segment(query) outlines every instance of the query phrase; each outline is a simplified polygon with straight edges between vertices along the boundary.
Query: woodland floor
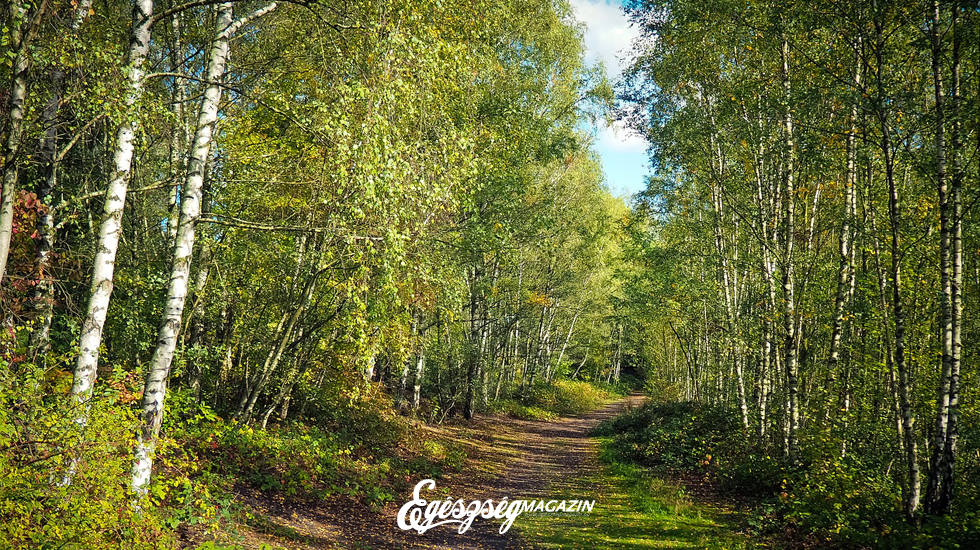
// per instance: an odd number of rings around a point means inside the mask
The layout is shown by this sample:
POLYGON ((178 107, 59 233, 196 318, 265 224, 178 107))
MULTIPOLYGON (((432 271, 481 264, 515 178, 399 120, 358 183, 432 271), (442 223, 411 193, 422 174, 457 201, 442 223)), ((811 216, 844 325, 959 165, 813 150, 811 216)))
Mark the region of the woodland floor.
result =
MULTIPOLYGON (((598 458, 598 441, 589 434, 598 423, 642 402, 643 396, 632 396, 611 403, 601 409, 581 416, 550 421, 524 421, 498 416, 484 417, 464 425, 427 427, 435 435, 453 440, 468 449, 469 458, 462 472, 437 479, 437 494, 466 501, 492 499, 596 499, 596 511, 603 506, 604 491, 598 486, 583 486, 582 480, 600 480, 604 485, 602 466, 598 458)), ((501 520, 477 518, 468 532, 460 536, 451 525, 436 527, 422 534, 400 530, 395 522, 398 509, 411 498, 411 494, 400 495, 379 512, 355 503, 320 505, 292 502, 245 487, 238 487, 240 502, 252 510, 258 519, 242 532, 244 539, 238 542, 247 548, 332 549, 358 550, 381 549, 520 550, 553 546, 536 542, 538 533, 524 532, 550 518, 528 519, 529 513, 522 514, 505 536, 498 533, 501 520)), ((582 515, 578 530, 586 536, 589 522, 588 515, 582 515)))

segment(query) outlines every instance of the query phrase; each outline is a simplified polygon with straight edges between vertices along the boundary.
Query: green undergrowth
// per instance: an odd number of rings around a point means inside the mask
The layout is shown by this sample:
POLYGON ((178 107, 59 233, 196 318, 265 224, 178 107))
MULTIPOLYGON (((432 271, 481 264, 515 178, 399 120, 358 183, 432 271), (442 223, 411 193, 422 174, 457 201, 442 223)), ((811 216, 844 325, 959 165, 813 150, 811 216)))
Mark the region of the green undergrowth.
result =
POLYGON ((174 541, 165 524, 167 512, 154 508, 135 510, 129 485, 137 417, 129 406, 131 396, 123 388, 125 380, 123 373, 113 373, 94 393, 86 408, 71 403, 66 397, 72 381, 71 375, 58 368, 44 368, 25 361, 15 367, 0 360, 0 548, 59 549, 151 549, 173 547, 174 541), (88 418, 83 426, 77 419, 84 416, 88 418))
POLYGON ((550 383, 542 383, 536 384, 524 394, 523 399, 519 394, 509 399, 503 399, 495 403, 494 410, 518 419, 549 421, 561 416, 582 414, 600 408, 614 397, 629 394, 630 386, 624 383, 615 385, 571 380, 556 380, 550 383))
MULTIPOLYGON (((980 514, 971 506, 960 507, 945 517, 929 518, 918 528, 903 520, 900 479, 878 462, 878 453, 855 448, 842 456, 839 444, 831 440, 822 443, 818 433, 803 432, 800 438, 808 438, 808 452, 796 466, 789 466, 778 449, 757 444, 754 435, 743 432, 736 410, 688 402, 684 403, 649 403, 601 424, 594 433, 608 438, 607 447, 616 458, 634 467, 666 475, 691 474, 706 477, 719 488, 751 509, 745 519, 754 535, 784 540, 787 544, 816 548, 909 548, 954 549, 980 547, 980 514)), ((961 474, 960 486, 967 495, 975 491, 969 470, 961 474)))
POLYGON ((164 525, 174 531, 182 525, 196 526, 201 538, 234 545, 245 528, 303 542, 302 535, 286 533, 276 523, 264 518, 261 511, 241 505, 239 484, 245 484, 268 495, 278 495, 294 501, 322 504, 339 499, 347 505, 353 501, 376 510, 410 489, 412 480, 438 477, 461 468, 466 457, 461 447, 452 441, 436 439, 393 411, 389 400, 379 391, 348 402, 346 409, 312 422, 291 422, 260 429, 227 420, 182 392, 173 394, 164 432, 169 435, 158 464, 160 474, 154 476, 151 493, 165 516, 164 525))
POLYGON ((172 432, 174 445, 169 458, 196 476, 245 481, 261 491, 279 493, 296 500, 322 500, 338 496, 359 500, 372 507, 381 507, 409 488, 411 479, 422 477, 439 477, 462 466, 465 456, 461 448, 448 440, 437 440, 394 412, 381 394, 369 398, 376 401, 353 406, 348 415, 338 414, 342 421, 317 424, 297 422, 275 425, 263 430, 218 418, 207 406, 186 400, 173 405, 177 412, 172 432))
POLYGON ((377 509, 409 490, 414 479, 435 478, 461 469, 466 456, 458 443, 436 437, 394 412, 391 402, 381 391, 368 392, 307 423, 290 422, 263 430, 227 420, 185 392, 172 392, 156 453, 153 477, 146 500, 138 506, 129 485, 137 427, 135 377, 119 372, 102 381, 88 408, 88 421, 82 431, 76 422, 79 406, 67 405, 71 376, 59 369, 45 369, 21 364, 15 384, 6 378, 0 386, 0 548, 64 549, 177 548, 179 532, 193 532, 193 541, 235 544, 241 527, 254 528, 249 509, 241 504, 241 485, 300 501, 339 499, 377 509), (61 482, 69 465, 75 463, 75 473, 69 485, 61 482))
POLYGON ((650 469, 636 464, 620 455, 610 439, 601 439, 601 467, 561 485, 550 487, 549 499, 584 499, 597 501, 591 513, 576 515, 523 515, 517 520, 524 539, 535 542, 535 548, 609 550, 655 548, 687 548, 729 550, 756 548, 746 537, 736 534, 735 522, 722 510, 694 501, 676 484, 658 476, 650 469))
POLYGON ((516 399, 507 399, 496 402, 493 411, 502 413, 514 418, 521 420, 548 421, 556 419, 559 416, 555 413, 538 407, 526 405, 516 399))

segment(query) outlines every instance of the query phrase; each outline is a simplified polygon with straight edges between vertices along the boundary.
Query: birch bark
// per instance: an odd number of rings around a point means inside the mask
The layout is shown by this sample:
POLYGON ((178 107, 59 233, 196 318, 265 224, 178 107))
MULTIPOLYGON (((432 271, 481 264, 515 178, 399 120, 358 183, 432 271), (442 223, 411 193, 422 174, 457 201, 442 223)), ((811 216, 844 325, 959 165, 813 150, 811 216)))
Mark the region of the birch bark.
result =
POLYGON ((18 157, 23 134, 24 119, 27 111, 28 73, 31 65, 30 44, 40 25, 40 17, 46 8, 46 2, 39 6, 32 22, 27 21, 27 4, 22 2, 11 2, 10 43, 15 55, 11 69, 11 74, 7 134, 4 144, 2 197, 0 195, 0 283, 2 283, 10 250, 10 243, 13 231, 13 207, 17 189, 18 169, 18 157))
POLYGON ((220 83, 224 76, 230 49, 229 44, 232 36, 246 21, 272 11, 277 5, 273 3, 259 9, 249 17, 233 20, 233 2, 223 2, 217 9, 215 37, 209 57, 207 75, 208 82, 200 108, 192 149, 189 157, 178 226, 166 305, 158 332, 157 343, 150 365, 144 388, 142 408, 143 425, 137 439, 132 477, 132 487, 138 496, 145 495, 149 483, 155 446, 162 422, 167 384, 187 296, 197 222, 200 218, 203 183, 222 91, 220 83))
MULTIPOLYGON (((42 126, 44 130, 41 146, 41 153, 45 166, 44 181, 39 190, 39 199, 49 206, 39 214, 36 228, 39 238, 36 254, 38 278, 38 283, 34 293, 34 306, 37 323, 31 336, 30 346, 35 352, 44 352, 49 349, 50 333, 54 307, 54 285, 50 275, 51 255, 55 240, 54 209, 52 203, 52 193, 57 186, 58 170, 60 162, 58 149, 59 131, 59 111, 63 96, 62 88, 65 75, 61 68, 55 68, 51 76, 51 93, 42 114, 42 126)), ((75 36, 88 15, 93 0, 82 0, 76 7, 68 31, 71 36, 75 36)))
POLYGON ((952 150, 953 172, 951 183, 952 219, 952 314, 953 318, 949 413, 946 443, 944 450, 943 492, 940 496, 937 512, 945 513, 951 504, 953 495, 954 468, 958 445, 960 372, 962 355, 963 297, 964 284, 963 279, 964 262, 963 247, 963 216, 962 191, 965 174, 963 164, 964 153, 963 148, 962 124, 963 120, 961 89, 961 69, 960 50, 962 38, 960 27, 958 23, 959 5, 955 2, 953 6, 952 27, 953 42, 952 51, 952 89, 953 119, 951 127, 952 133, 952 150))
MULTIPOLYGON (((832 327, 830 351, 828 361, 828 369, 833 373, 839 360, 845 309, 854 284, 854 258, 852 225, 856 215, 856 173, 857 99, 852 102, 850 113, 850 126, 848 132, 846 146, 847 170, 845 182, 845 204, 839 241, 839 260, 837 289, 835 297, 835 310, 832 327)), ((855 63, 857 67, 855 71, 854 84, 856 89, 861 85, 861 58, 856 55, 855 63)))
POLYGON ((941 508, 938 501, 942 490, 943 472, 945 468, 945 449, 949 423, 950 385, 953 349, 953 328, 951 262, 951 203, 948 183, 946 144, 946 118, 942 60, 943 53, 939 27, 941 15, 938 0, 932 0, 932 21, 929 27, 935 108, 935 164, 940 214, 940 255, 941 317, 940 321, 941 335, 941 372, 937 403, 937 411, 932 443, 932 457, 925 498, 926 511, 932 515, 941 508))
POLYGON ((783 169, 784 191, 784 213, 783 286, 784 359, 787 384, 787 417, 788 421, 787 448, 790 460, 795 462, 799 457, 798 431, 799 427, 799 392, 796 323, 794 255, 795 227, 795 186, 794 175, 795 149, 792 111, 790 106, 791 94, 791 87, 789 71, 789 47, 787 38, 784 34, 781 47, 782 81, 785 102, 783 115, 784 147, 784 165, 783 169))
MULTIPOLYGON (((138 117, 134 113, 142 95, 144 80, 143 65, 150 47, 153 0, 136 0, 133 13, 133 27, 128 53, 128 91, 125 102, 128 113, 117 129, 114 147, 114 172, 106 192, 96 252, 93 262, 89 299, 81 330, 78 356, 73 376, 72 399, 76 406, 75 421, 82 428, 88 423, 88 402, 91 398, 95 381, 103 330, 112 290, 116 255, 122 231, 122 220, 128 187, 131 177, 138 117)), ((66 476, 65 483, 69 483, 74 471, 74 464, 66 476)))
POLYGON ((947 171, 946 126, 949 122, 943 90, 942 47, 939 24, 941 14, 938 1, 933 0, 933 20, 930 30, 936 111, 936 163, 940 208, 941 237, 940 254, 942 301, 941 315, 942 339, 942 362, 939 393, 937 399, 937 415, 932 446, 932 466, 926 493, 926 508, 929 513, 939 515, 947 513, 952 500, 958 429, 959 376, 961 355, 962 303, 962 211, 961 196, 962 178, 960 123, 960 80, 958 16, 958 6, 952 7, 952 97, 951 146, 948 155, 952 156, 953 166, 951 179, 947 171))

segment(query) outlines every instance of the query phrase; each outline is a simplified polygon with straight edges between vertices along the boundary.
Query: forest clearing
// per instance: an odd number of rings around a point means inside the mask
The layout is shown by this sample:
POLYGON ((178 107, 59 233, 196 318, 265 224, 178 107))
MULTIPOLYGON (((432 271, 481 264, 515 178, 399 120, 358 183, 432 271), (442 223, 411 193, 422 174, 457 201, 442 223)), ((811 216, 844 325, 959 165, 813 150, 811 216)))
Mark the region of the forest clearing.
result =
POLYGON ((789 548, 980 549, 979 317, 980 9, 973 0, 16 0, 0 4, 0 115, 3 183, 0 195, 0 549, 10 549, 789 548))

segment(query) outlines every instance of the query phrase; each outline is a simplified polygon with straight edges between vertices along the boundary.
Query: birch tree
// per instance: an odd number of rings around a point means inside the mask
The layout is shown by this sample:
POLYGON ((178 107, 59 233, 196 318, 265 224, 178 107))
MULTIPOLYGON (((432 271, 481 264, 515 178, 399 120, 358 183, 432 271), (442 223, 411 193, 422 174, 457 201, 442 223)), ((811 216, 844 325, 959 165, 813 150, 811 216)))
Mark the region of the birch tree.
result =
POLYGON ((81 327, 78 356, 73 374, 72 401, 76 405, 75 422, 83 428, 88 420, 88 402, 91 398, 96 377, 103 331, 112 291, 117 252, 122 230, 122 219, 126 201, 126 195, 131 177, 136 133, 139 127, 138 111, 144 83, 144 63, 150 46, 153 5, 153 0, 136 0, 133 12, 132 27, 127 55, 127 93, 125 99, 126 112, 116 131, 113 150, 113 173, 106 190, 95 255, 92 266, 88 303, 81 327))
MULTIPOLYGON (((36 351, 47 351, 50 346, 50 332, 54 311, 54 285, 50 271, 56 232, 53 194, 57 187, 59 167, 63 155, 67 152, 59 148, 59 129, 61 105, 64 94, 63 90, 65 74, 61 67, 55 67, 50 77, 50 95, 41 114, 41 124, 44 133, 40 149, 44 164, 44 183, 40 186, 38 197, 47 204, 47 208, 39 215, 36 227, 39 241, 36 254, 37 258, 38 283, 35 292, 35 308, 39 321, 39 326, 35 326, 31 338, 31 347, 36 351)), ((67 26, 68 36, 75 37, 89 13, 92 4, 91 0, 83 0, 78 2, 67 26)))
POLYGON ((28 72, 32 64, 31 43, 38 33, 42 17, 48 5, 45 0, 31 14, 28 9, 29 3, 16 1, 10 5, 10 18, 4 30, 8 42, 9 52, 13 54, 9 87, 9 107, 7 115, 8 120, 3 148, 3 181, 0 196, 0 283, 3 282, 10 250, 10 244, 13 231, 14 205, 17 192, 19 159, 27 109, 29 76, 28 72))
POLYGON ((163 419, 167 382, 176 346, 189 285, 196 229, 201 213, 202 192, 222 91, 222 84, 229 56, 231 39, 237 30, 247 22, 270 12, 276 8, 276 3, 269 4, 245 17, 233 21, 233 2, 224 2, 217 6, 215 36, 209 56, 206 78, 208 83, 199 109, 197 124, 188 161, 175 244, 166 305, 157 335, 157 345, 150 363, 143 395, 142 412, 143 426, 137 440, 133 470, 132 489, 140 496, 145 496, 150 479, 155 446, 163 419))

